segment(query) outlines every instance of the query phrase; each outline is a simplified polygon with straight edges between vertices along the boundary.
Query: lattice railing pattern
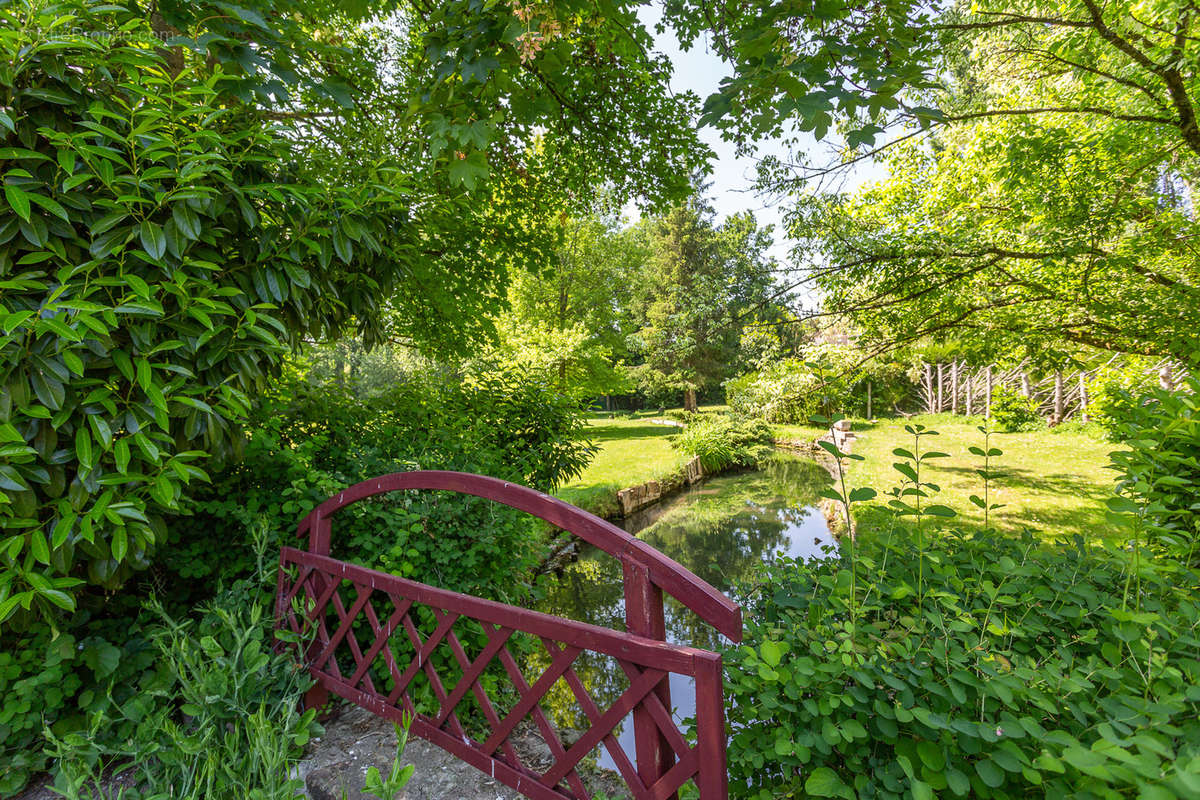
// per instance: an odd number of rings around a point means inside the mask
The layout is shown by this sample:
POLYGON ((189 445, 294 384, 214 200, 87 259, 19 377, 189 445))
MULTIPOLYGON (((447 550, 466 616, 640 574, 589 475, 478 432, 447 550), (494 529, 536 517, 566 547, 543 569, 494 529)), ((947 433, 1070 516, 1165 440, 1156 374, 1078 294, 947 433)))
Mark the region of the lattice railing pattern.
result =
POLYGON ((635 800, 671 798, 689 779, 695 779, 704 800, 725 797, 721 661, 718 655, 455 593, 300 550, 282 548, 277 606, 279 625, 309 639, 308 665, 319 685, 382 716, 396 720, 411 714, 413 731, 531 798, 585 800, 591 796, 578 771, 581 760, 599 746, 606 748, 635 800), (699 743, 687 742, 664 700, 668 673, 690 676, 695 683, 699 743), (598 703, 575 668, 582 654, 590 651, 610 658, 624 674, 623 691, 598 703), (614 731, 635 711, 642 720, 650 720, 666 751, 655 753, 652 770, 624 751, 614 731), (542 705, 549 690, 566 683, 586 726, 575 740, 566 744, 542 705), (551 754, 550 766, 530 764, 512 744, 513 733, 521 726, 534 725, 551 754), (528 681, 509 647, 517 635, 533 637, 545 653, 538 676, 528 681), (419 683, 427 686, 436 700, 436 710, 415 708, 412 696, 419 683), (509 684, 502 699, 484 689, 484 674, 505 676, 509 684))

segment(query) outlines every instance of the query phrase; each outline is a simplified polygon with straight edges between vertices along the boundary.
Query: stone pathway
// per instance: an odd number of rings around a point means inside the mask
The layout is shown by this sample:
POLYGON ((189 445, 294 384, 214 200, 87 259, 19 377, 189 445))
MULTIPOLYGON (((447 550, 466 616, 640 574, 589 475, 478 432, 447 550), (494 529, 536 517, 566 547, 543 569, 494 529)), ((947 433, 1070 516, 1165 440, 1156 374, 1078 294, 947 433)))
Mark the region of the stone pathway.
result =
MULTIPOLYGON (((348 800, 369 800, 361 791, 369 767, 376 766, 385 777, 390 772, 396 753, 397 741, 393 724, 361 708, 351 706, 342 708, 335 717, 324 723, 325 734, 313 742, 299 768, 299 776, 304 780, 306 796, 311 800, 342 800, 343 796, 348 800)), ((515 791, 429 742, 410 736, 402 761, 415 766, 412 779, 398 798, 404 800, 523 800, 515 791)), ((512 741, 522 759, 533 768, 547 768, 550 762, 550 750, 531 729, 514 734, 512 741)), ((593 793, 604 793, 611 797, 625 796, 624 783, 614 773, 596 768, 589 770, 581 769, 585 782, 593 793)), ((564 731, 565 743, 569 745, 572 737, 564 731)))

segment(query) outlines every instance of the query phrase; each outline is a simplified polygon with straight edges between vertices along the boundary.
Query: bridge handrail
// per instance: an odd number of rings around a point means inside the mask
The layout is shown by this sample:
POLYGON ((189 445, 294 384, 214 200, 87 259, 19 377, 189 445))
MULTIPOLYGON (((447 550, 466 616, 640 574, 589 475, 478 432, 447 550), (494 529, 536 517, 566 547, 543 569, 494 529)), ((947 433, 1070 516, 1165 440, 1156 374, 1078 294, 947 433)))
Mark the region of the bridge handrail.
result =
POLYGON ((329 555, 331 544, 331 518, 343 508, 366 498, 403 490, 432 490, 449 491, 481 497, 528 513, 574 535, 619 560, 624 567, 635 566, 646 570, 651 581, 733 642, 742 640, 742 617, 740 608, 714 587, 659 551, 609 522, 566 502, 522 485, 487 476, 453 471, 422 470, 394 473, 363 481, 345 489, 318 506, 299 523, 297 536, 309 535, 309 551, 319 555, 329 555))

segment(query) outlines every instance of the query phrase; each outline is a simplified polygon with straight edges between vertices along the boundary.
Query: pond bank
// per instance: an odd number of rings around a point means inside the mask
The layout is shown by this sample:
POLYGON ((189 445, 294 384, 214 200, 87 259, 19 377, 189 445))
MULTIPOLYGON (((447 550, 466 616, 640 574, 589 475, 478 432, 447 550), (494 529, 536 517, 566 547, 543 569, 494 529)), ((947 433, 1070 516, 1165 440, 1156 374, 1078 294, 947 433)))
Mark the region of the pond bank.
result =
MULTIPOLYGON (((755 576, 760 565, 781 556, 800 559, 822 558, 837 552, 837 545, 817 507, 821 491, 830 486, 829 472, 809 458, 778 451, 755 468, 732 471, 711 477, 620 521, 624 529, 720 590, 734 595, 755 576)), ((543 586, 545 593, 537 609, 558 616, 620 631, 624 625, 624 584, 620 562, 585 544, 565 554, 543 586)), ((620 667, 606 657, 585 652, 574 665, 577 673, 602 708, 612 704, 629 685, 620 667)), ((664 599, 665 638, 672 643, 712 650, 719 646, 719 634, 669 596, 664 599)), ((694 687, 686 676, 670 676, 671 698, 676 721, 694 715, 694 687)), ((553 723, 569 729, 585 725, 573 707, 555 706, 553 723)), ((632 727, 626 720, 615 734, 622 749, 633 753, 632 727)), ((597 754, 597 766, 605 770, 615 767, 605 751, 597 754)))

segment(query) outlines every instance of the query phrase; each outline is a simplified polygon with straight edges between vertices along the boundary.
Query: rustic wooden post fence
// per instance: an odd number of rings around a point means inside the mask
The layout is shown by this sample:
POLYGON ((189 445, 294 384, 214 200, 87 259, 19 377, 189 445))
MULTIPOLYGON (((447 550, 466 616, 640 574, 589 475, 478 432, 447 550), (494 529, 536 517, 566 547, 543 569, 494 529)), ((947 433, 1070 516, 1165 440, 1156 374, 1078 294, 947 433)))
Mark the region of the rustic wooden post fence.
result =
POLYGON ((308 706, 323 705, 331 692, 390 720, 412 715, 412 733, 439 746, 533 800, 588 800, 591 796, 575 768, 596 746, 605 746, 635 800, 668 800, 690 779, 695 779, 701 800, 724 800, 728 797, 722 663, 720 654, 665 642, 664 590, 731 641, 742 641, 741 609, 722 593, 647 544, 587 512, 529 488, 485 476, 445 471, 417 471, 387 475, 354 485, 317 507, 299 524, 298 535, 308 538, 308 550, 282 547, 276 607, 277 626, 312 639, 304 655, 316 685, 306 700, 308 706), (344 507, 375 496, 403 490, 441 490, 485 498, 527 512, 569 532, 622 562, 627 631, 616 631, 450 591, 331 558, 332 518, 344 507), (606 710, 598 705, 572 666, 584 651, 612 658, 628 679, 628 686, 606 710), (568 747, 540 705, 543 697, 564 681, 589 727, 568 747), (689 744, 673 718, 668 675, 684 675, 694 680, 697 743, 689 744), (519 724, 530 719, 553 756, 551 766, 537 770, 525 762, 508 739, 519 724), (507 645, 516 632, 534 637, 545 651, 548 665, 533 683, 527 682, 507 645), (516 700, 504 711, 480 682, 493 661, 502 667, 516 700), (423 675, 436 698, 437 713, 419 713, 408 690, 423 675), (623 751, 614 731, 632 713, 636 760, 623 751), (484 719, 460 719, 456 709, 470 694, 484 719), (374 639, 365 649, 355 636, 368 628, 374 639), (462 640, 484 643, 471 654, 462 640))
MULTIPOLYGON (((991 364, 973 370, 964 362, 954 359, 947 370, 945 364, 924 363, 918 386, 919 398, 927 413, 937 413, 949 409, 951 413, 958 414, 961 408, 969 417, 977 410, 976 399, 982 393, 982 412, 985 418, 991 418, 993 389, 998 385, 1014 387, 1023 395, 1036 401, 1040 413, 1057 423, 1064 422, 1076 415, 1084 422, 1090 421, 1088 381, 1101 370, 1118 361, 1119 356, 1114 356, 1101 367, 1080 371, 1071 379, 1060 369, 1036 381, 1032 379, 1025 362, 1004 370, 995 370, 991 364)), ((1185 373, 1179 364, 1164 360, 1144 369, 1147 387, 1156 382, 1163 389, 1174 390, 1185 373)))

